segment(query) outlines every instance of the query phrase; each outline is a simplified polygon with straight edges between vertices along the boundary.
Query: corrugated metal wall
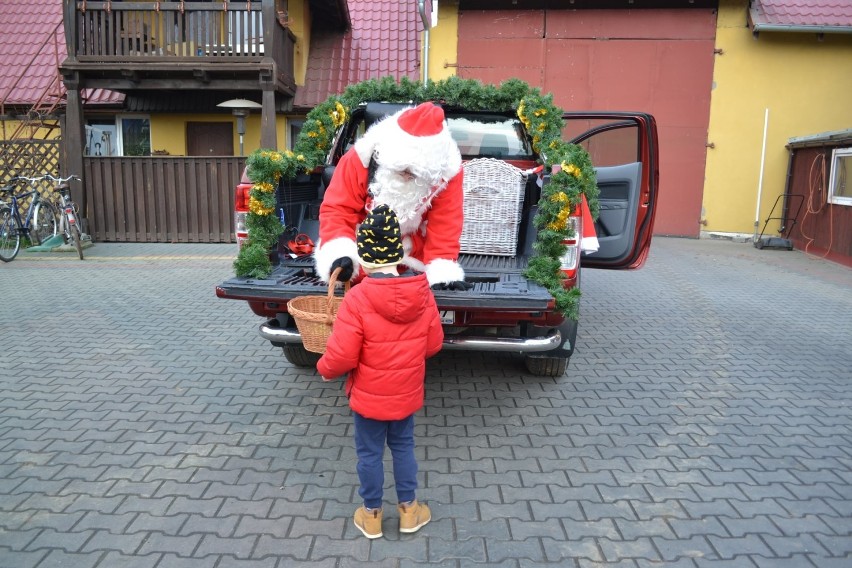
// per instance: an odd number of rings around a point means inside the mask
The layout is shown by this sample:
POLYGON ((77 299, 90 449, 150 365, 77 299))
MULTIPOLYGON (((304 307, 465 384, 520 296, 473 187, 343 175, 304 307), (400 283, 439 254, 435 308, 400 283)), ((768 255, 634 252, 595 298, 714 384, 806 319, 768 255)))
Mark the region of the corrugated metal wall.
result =
MULTIPOLYGON (((785 213, 781 214, 781 203, 772 216, 794 218, 795 223, 788 222, 787 238, 791 240, 795 248, 852 267, 852 207, 827 202, 827 187, 830 175, 832 146, 796 148, 791 155, 792 167, 788 193, 796 197, 788 198, 789 207, 785 213)), ((779 223, 771 220, 765 234, 769 236, 776 236, 779 223)), ((762 229, 764 219, 760 219, 762 229)))

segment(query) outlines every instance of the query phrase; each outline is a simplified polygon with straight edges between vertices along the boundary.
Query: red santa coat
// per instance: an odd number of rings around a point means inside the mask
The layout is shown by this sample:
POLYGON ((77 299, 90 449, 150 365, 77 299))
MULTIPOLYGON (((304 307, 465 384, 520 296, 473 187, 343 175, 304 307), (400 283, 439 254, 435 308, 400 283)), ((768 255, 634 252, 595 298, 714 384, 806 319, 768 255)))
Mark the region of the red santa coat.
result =
MULTIPOLYGON (((314 256, 318 273, 323 280, 328 281, 332 262, 341 257, 351 257, 358 274, 357 250, 355 244, 356 227, 366 216, 370 200, 368 193, 368 168, 355 148, 351 148, 339 161, 320 208, 320 242, 314 256)), ((424 208, 419 229, 403 234, 406 250, 405 264, 417 270, 426 272, 430 283, 462 280, 464 273, 457 263, 460 247, 460 238, 463 226, 463 172, 460 168, 457 174, 448 181, 446 187, 433 198, 430 206, 424 208)))
POLYGON ((423 406, 424 392, 425 361, 441 349, 443 333, 435 300, 424 274, 412 276, 390 277, 370 276, 349 291, 341 304, 326 351, 317 364, 317 369, 323 377, 333 378, 349 372, 345 388, 352 410, 368 418, 379 420, 398 420, 411 415, 423 406))

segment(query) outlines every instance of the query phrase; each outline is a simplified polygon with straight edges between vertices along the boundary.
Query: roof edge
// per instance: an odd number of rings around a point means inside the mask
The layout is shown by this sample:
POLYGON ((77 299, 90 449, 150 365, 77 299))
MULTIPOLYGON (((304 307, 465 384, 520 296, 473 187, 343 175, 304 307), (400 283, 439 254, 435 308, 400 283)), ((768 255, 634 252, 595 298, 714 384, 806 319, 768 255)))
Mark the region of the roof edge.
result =
POLYGON ((780 24, 768 23, 758 7, 751 7, 749 10, 749 23, 752 25, 753 33, 766 32, 810 33, 821 34, 852 34, 852 26, 809 25, 785 24, 780 24))
POLYGON ((799 148, 819 146, 838 145, 843 145, 852 143, 852 129, 845 129, 820 133, 812 135, 788 138, 787 148, 799 148))
POLYGON ((766 32, 787 32, 791 33, 840 34, 852 34, 852 26, 806 26, 794 25, 772 24, 753 24, 753 33, 766 32))
POLYGON ((351 19, 351 15, 349 9, 347 0, 339 0, 339 3, 341 11, 344 24, 344 31, 350 31, 352 24, 351 19))

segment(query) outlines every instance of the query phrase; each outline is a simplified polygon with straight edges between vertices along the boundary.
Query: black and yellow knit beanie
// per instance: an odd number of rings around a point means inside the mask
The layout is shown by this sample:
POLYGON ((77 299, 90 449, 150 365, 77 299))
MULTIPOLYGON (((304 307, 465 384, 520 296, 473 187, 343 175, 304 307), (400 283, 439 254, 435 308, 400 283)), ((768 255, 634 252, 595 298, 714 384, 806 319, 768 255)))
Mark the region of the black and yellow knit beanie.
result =
POLYGON ((367 216, 358 228, 356 242, 361 264, 369 268, 376 268, 395 265, 401 262, 404 254, 401 233, 398 218, 391 208, 383 204, 375 207, 367 216))

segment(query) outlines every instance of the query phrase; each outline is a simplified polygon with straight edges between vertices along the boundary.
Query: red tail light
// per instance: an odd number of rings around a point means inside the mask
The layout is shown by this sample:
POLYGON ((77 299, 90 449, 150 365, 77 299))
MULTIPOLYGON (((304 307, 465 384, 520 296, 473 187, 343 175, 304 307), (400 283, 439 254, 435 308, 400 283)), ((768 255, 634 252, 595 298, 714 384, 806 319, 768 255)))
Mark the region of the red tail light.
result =
POLYGON ((236 186, 235 197, 235 210, 238 212, 245 212, 249 210, 249 203, 251 187, 253 187, 249 184, 240 184, 236 186))
POLYGON ((582 218, 577 211, 569 217, 569 225, 573 231, 573 237, 562 242, 566 245, 566 249, 561 259, 561 268, 566 275, 566 278, 570 280, 576 278, 580 254, 580 246, 582 231, 582 218))
POLYGON ((239 247, 241 247, 248 241, 248 233, 246 225, 246 216, 249 210, 249 205, 250 193, 252 185, 249 183, 242 183, 236 186, 235 195, 235 235, 239 247))

